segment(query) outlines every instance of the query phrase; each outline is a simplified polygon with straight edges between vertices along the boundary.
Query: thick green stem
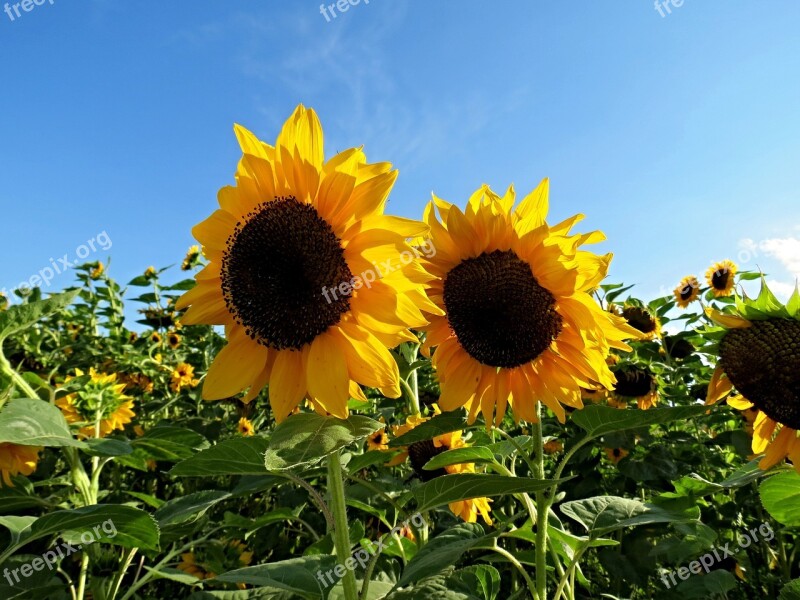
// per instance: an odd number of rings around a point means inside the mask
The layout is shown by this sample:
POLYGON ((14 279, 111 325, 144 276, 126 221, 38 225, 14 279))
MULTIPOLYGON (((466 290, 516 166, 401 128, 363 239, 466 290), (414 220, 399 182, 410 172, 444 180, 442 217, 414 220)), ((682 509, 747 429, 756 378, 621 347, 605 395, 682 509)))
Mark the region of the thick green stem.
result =
MULTIPOLYGON (((536 501, 537 515, 535 557, 537 594, 540 600, 547 600, 547 548, 548 544, 547 527, 547 521, 549 508, 547 490, 543 490, 536 493, 536 501)), ((537 422, 532 425, 535 472, 534 476, 541 480, 545 480, 543 440, 540 405, 536 403, 537 422)))
MULTIPOLYGON (((338 452, 333 452, 328 458, 328 489, 330 496, 330 504, 334 518, 334 540, 338 564, 344 566, 350 555, 350 543, 346 509, 344 486, 340 457, 338 452)), ((346 569, 343 579, 343 587, 345 600, 359 600, 354 572, 350 569, 346 569)))
POLYGON ((10 378, 14 386, 18 388, 28 397, 34 399, 39 399, 39 397, 30 385, 25 380, 10 364, 0 350, 0 371, 1 371, 10 378))

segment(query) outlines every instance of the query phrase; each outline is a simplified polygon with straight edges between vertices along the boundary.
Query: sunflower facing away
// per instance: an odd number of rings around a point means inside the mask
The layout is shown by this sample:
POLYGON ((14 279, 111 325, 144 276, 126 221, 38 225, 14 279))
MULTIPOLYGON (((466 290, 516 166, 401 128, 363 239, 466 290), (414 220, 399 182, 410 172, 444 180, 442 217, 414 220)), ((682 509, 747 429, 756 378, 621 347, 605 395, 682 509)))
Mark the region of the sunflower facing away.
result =
POLYGON ((611 307, 612 312, 621 315, 629 325, 638 331, 641 339, 649 340, 653 340, 659 337, 661 333, 661 325, 659 319, 644 307, 632 304, 626 304, 623 308, 611 307))
POLYGON ((758 465, 763 469, 768 469, 788 457, 800 473, 800 440, 797 435, 800 428, 800 294, 796 290, 785 307, 778 301, 762 280, 762 288, 757 300, 737 298, 735 314, 723 313, 711 309, 707 311, 710 318, 723 328, 709 334, 719 337, 718 352, 719 360, 708 389, 707 404, 715 403, 735 391, 737 395, 728 397, 728 404, 739 410, 745 410, 755 407, 759 411, 754 420, 752 449, 755 454, 766 453, 758 465))
MULTIPOLYGON (((429 481, 437 477, 449 474, 468 473, 476 473, 474 463, 455 464, 446 466, 437 470, 427 470, 423 467, 434 457, 446 451, 470 446, 463 440, 461 431, 456 431, 437 436, 431 439, 416 442, 405 448, 387 464, 392 465, 400 464, 408 458, 416 475, 423 481, 429 481)), ((483 519, 488 526, 492 524, 489 503, 493 501, 485 497, 479 497, 448 503, 451 512, 466 522, 476 522, 479 514, 483 519)), ((407 418, 405 424, 392 427, 393 435, 398 437, 408 432, 430 418, 413 415, 407 418)), ((434 405, 434 414, 441 414, 438 406, 434 405)))
POLYGON ((21 474, 25 476, 31 475, 36 469, 39 458, 39 454, 44 448, 36 446, 27 446, 4 442, 0 444, 0 488, 4 484, 10 487, 14 487, 10 476, 15 476, 21 474))
POLYGON ((197 286, 180 298, 178 309, 189 307, 182 322, 224 325, 228 343, 212 364, 204 383, 203 397, 209 401, 233 396, 249 388, 243 401, 250 402, 268 382, 273 415, 280 422, 306 397, 317 411, 345 419, 349 397, 365 400, 360 384, 378 389, 387 397, 400 397, 398 366, 387 349, 415 339, 408 330, 427 324, 420 307, 434 314, 440 311, 426 299, 423 286, 430 278, 414 260, 405 262, 398 258, 404 252, 414 256, 406 238, 426 233, 424 224, 382 214, 397 173, 388 163, 368 164, 361 148, 350 149, 324 161, 322 128, 314 111, 300 105, 285 124, 274 146, 268 145, 237 124, 235 132, 243 152, 236 175, 236 186, 223 188, 219 194, 220 209, 192 230, 210 263, 197 275, 197 286))
MULTIPOLYGON (((82 438, 93 437, 104 437, 116 430, 122 430, 126 424, 130 423, 135 414, 133 411, 134 399, 124 394, 127 383, 117 381, 117 374, 99 373, 92 367, 89 373, 90 379, 82 389, 56 400, 55 405, 60 408, 68 423, 80 423, 85 425, 78 430, 78 436, 82 438)), ((82 370, 76 368, 76 378, 85 375, 82 370)), ((67 376, 66 382, 75 378, 67 376)))
POLYGON ((700 284, 695 276, 687 276, 682 279, 678 286, 674 289, 673 293, 678 307, 685 308, 690 304, 698 299, 700 292, 700 284))
POLYGON ((725 260, 716 263, 711 266, 706 273, 706 278, 709 285, 713 291, 715 297, 723 297, 731 295, 735 284, 735 276, 737 272, 737 265, 729 260, 725 260))
POLYGON ((582 409, 581 388, 613 388, 615 380, 605 361, 611 349, 630 350, 622 340, 640 335, 621 318, 601 309, 589 294, 604 278, 612 255, 598 256, 578 248, 583 244, 603 241, 602 232, 570 236, 571 227, 582 218, 580 214, 552 227, 545 222, 548 205, 548 183, 546 179, 514 209, 515 195, 512 185, 501 199, 486 185, 471 195, 465 211, 434 196, 424 215, 436 254, 423 262, 427 270, 437 277, 428 290, 429 298, 447 314, 432 315, 424 350, 436 347, 432 360, 437 370, 442 392, 439 402, 442 409, 449 411, 467 404, 472 423, 481 409, 487 424, 501 422, 509 404, 516 419, 537 420, 536 402, 542 400, 563 423, 566 415, 562 404, 582 409))

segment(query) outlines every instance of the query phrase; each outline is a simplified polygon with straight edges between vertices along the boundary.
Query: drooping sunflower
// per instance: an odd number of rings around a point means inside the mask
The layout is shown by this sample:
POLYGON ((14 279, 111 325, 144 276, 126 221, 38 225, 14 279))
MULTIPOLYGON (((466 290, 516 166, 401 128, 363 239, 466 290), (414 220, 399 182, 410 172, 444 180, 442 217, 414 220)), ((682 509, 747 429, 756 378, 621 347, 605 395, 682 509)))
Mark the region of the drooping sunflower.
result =
MULTIPOLYGON (((55 405, 60 408, 68 423, 84 423, 77 433, 79 438, 105 437, 116 430, 122 430, 134 417, 134 399, 124 394, 126 383, 118 382, 117 375, 97 372, 94 368, 90 368, 89 375, 90 379, 82 389, 56 400, 55 405)), ((81 369, 75 369, 76 375, 66 377, 65 382, 85 375, 81 369)))
MULTIPOLYGON (((437 470, 427 470, 423 467, 434 457, 448 450, 466 447, 470 446, 463 439, 461 430, 436 436, 431 439, 416 442, 402 449, 401 453, 394 457, 387 465, 398 465, 408 459, 416 475, 423 481, 429 481, 437 477, 449 474, 466 473, 475 473, 474 463, 468 463, 449 465, 437 470)), ((479 497, 448 503, 451 512, 466 522, 476 522, 479 514, 487 525, 491 525, 490 508, 491 499, 484 497, 479 497)), ((397 438, 430 419, 419 415, 408 416, 404 425, 392 426, 393 435, 397 438)), ((439 406, 433 405, 434 414, 440 414, 439 406)))
POLYGON ((39 458, 39 454, 44 448, 37 446, 28 446, 5 442, 0 444, 0 488, 4 484, 9 487, 13 487, 13 483, 10 477, 21 474, 25 476, 31 475, 36 469, 39 458))
POLYGON ((800 472, 800 364, 800 293, 796 290, 785 306, 780 303, 762 279, 761 292, 756 300, 736 297, 735 313, 723 313, 709 308, 706 313, 721 328, 709 331, 708 336, 718 337, 718 362, 709 386, 706 403, 713 404, 726 397, 728 404, 740 411, 755 407, 759 411, 754 421, 752 449, 755 454, 766 453, 758 465, 763 469, 768 469, 787 458, 792 462, 796 470, 800 472), (734 388, 738 395, 729 397, 734 388))
POLYGON ((700 285, 696 277, 692 275, 683 278, 673 292, 678 307, 683 308, 687 307, 693 302, 697 300, 700 294, 700 285))
POLYGON ((661 325, 659 319, 648 310, 647 308, 633 304, 626 304, 620 309, 615 307, 613 310, 623 317, 628 324, 639 332, 640 332, 640 339, 651 340, 658 338, 661 333, 661 325))
POLYGON ((710 287, 713 291, 715 297, 723 297, 731 295, 735 284, 735 278, 738 268, 736 264, 729 260, 725 260, 713 264, 706 273, 706 278, 710 287))
POLYGON ((546 179, 514 209, 515 193, 512 185, 502 198, 485 185, 472 194, 465 211, 435 196, 425 211, 425 219, 431 230, 430 242, 437 252, 422 261, 426 269, 437 277, 428 290, 429 298, 447 314, 432 315, 423 352, 436 347, 432 360, 441 386, 440 407, 448 411, 467 404, 472 423, 481 410, 488 426, 493 420, 498 425, 510 404, 515 417, 534 422, 537 418, 536 404, 541 399, 564 423, 565 407, 583 408, 580 388, 614 388, 614 378, 605 362, 611 348, 631 350, 622 340, 640 335, 620 317, 602 310, 589 294, 604 278, 612 255, 599 256, 580 249, 580 245, 604 240, 602 232, 570 235, 570 230, 583 216, 578 215, 551 227, 545 220, 548 207, 548 183, 546 179))
POLYGON ((627 365, 614 371, 617 380, 615 392, 618 397, 635 399, 640 410, 648 410, 657 404, 658 398, 658 391, 656 379, 649 368, 632 365, 627 365))
POLYGON ((415 256, 405 239, 428 231, 422 223, 382 214, 397 174, 388 163, 369 164, 361 148, 350 149, 324 161, 322 128, 315 112, 300 105, 285 124, 274 146, 262 142, 240 125, 234 128, 243 153, 234 187, 224 187, 219 194, 220 209, 192 230, 210 263, 197 275, 197 286, 180 298, 178 309, 189 308, 182 320, 184 324, 224 324, 228 343, 214 361, 204 382, 203 397, 208 400, 230 397, 250 388, 243 401, 250 402, 268 382, 273 415, 280 422, 306 397, 320 413, 346 418, 349 397, 365 400, 360 384, 378 389, 387 397, 400 397, 398 366, 387 349, 416 339, 408 330, 428 323, 420 309, 439 312, 425 297, 423 285, 430 279, 415 260, 403 260, 415 256))

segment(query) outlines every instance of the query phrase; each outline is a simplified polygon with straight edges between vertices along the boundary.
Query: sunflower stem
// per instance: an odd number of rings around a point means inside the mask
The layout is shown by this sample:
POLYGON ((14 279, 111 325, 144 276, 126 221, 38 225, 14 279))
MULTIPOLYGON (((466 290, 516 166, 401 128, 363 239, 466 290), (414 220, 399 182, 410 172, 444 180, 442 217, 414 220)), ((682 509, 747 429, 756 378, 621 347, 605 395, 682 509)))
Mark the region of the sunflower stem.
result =
MULTIPOLYGON (((547 531, 547 520, 549 508, 547 490, 536 491, 536 511, 537 515, 536 530, 535 560, 536 570, 535 574, 537 593, 539 600, 547 600, 547 573, 546 569, 548 540, 547 531)), ((541 480, 545 480, 544 461, 544 453, 540 403, 536 403, 536 422, 532 424, 534 457, 535 477, 541 480)))
MULTIPOLYGON (((334 540, 338 564, 344 566, 350 555, 350 544, 343 476, 343 471, 339 453, 337 451, 330 454, 328 458, 328 489, 330 496, 330 504, 334 518, 334 540)), ((358 600, 358 595, 356 581, 353 570, 346 568, 343 580, 344 600, 358 600)))

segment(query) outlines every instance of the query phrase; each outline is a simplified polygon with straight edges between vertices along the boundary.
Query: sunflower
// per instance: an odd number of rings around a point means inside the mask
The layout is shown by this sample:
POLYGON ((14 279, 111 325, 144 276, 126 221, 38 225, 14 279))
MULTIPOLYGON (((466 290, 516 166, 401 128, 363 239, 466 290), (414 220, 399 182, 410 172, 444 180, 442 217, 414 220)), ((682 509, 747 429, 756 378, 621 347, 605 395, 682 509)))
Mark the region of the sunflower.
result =
POLYGON ((713 291, 715 297, 723 297, 731 295, 733 289, 735 284, 735 276, 738 269, 736 264, 729 260, 725 260, 713 264, 706 273, 706 278, 710 287, 713 291))
POLYGON ((677 287, 673 291, 677 305, 681 308, 686 308, 690 304, 698 299, 700 292, 700 284, 695 276, 688 276, 683 278, 677 287))
POLYGON ((285 124, 274 146, 268 145, 237 124, 235 132, 244 154, 236 175, 237 186, 223 188, 219 195, 220 209, 192 230, 210 263, 196 276, 198 285, 179 300, 178 309, 190 307, 182 319, 185 324, 224 324, 228 343, 215 359, 204 382, 203 397, 208 400, 230 397, 250 388, 243 401, 250 402, 269 382, 269 398, 276 421, 282 421, 306 397, 318 412, 346 419, 348 398, 366 399, 359 385, 378 388, 385 397, 400 397, 399 369, 388 349, 407 341, 418 341, 408 330, 427 324, 420 308, 436 314, 440 311, 426 299, 423 286, 431 277, 421 269, 405 239, 428 231, 422 223, 382 214, 397 174, 388 163, 368 164, 361 149, 349 149, 324 162, 322 129, 315 112, 300 105, 285 124))
POLYGON ((199 246, 193 244, 189 249, 181 264, 181 269, 185 271, 190 270, 197 265, 200 257, 201 253, 199 246))
POLYGON ((728 404, 741 411, 756 407, 759 411, 754 420, 752 449, 755 454, 766 453, 758 465, 763 469, 768 469, 787 458, 792 462, 796 470, 800 473, 800 440, 797 435, 800 428, 800 293, 796 290, 785 307, 778 301, 762 279, 762 288, 757 300, 737 298, 735 313, 724 313, 708 308, 707 315, 721 328, 709 331, 709 336, 717 337, 719 360, 709 385, 706 403, 713 404, 726 397, 728 404), (728 396, 735 389, 738 395, 728 396))
POLYGON ((621 309, 616 309, 629 325, 638 331, 641 339, 652 340, 660 336, 661 330, 661 324, 657 317, 644 307, 631 304, 627 304, 621 309))
POLYGON ((556 439, 552 439, 544 443, 543 449, 546 454, 554 454, 563 451, 563 445, 560 441, 556 439))
POLYGON ((191 388, 195 387, 199 384, 199 380, 194 377, 194 369, 192 365, 185 363, 179 363, 172 372, 171 375, 170 389, 174 392, 179 392, 183 387, 187 387, 191 388))
MULTIPOLYGON (((233 540, 226 543, 219 541, 213 541, 191 552, 181 554, 181 562, 177 565, 178 569, 201 580, 210 579, 216 577, 217 572, 224 572, 234 569, 248 566, 252 563, 253 552, 248 550, 244 543, 240 541, 233 540)), ((239 589, 245 589, 245 584, 238 584, 239 589)))
POLYGON ((37 446, 28 446, 5 442, 0 444, 0 476, 1 474, 0 488, 4 484, 10 487, 14 487, 11 477, 21 474, 25 476, 31 475, 36 469, 39 458, 39 454, 44 448, 37 446))
MULTIPOLYGON (((56 400, 55 405, 60 408, 68 423, 81 423, 85 425, 78 430, 78 438, 105 437, 116 430, 122 430, 126 424, 130 423, 135 414, 133 411, 134 399, 124 394, 126 384, 117 381, 117 374, 99 373, 92 367, 89 372, 89 380, 82 389, 56 400)), ((76 369, 76 377, 84 376, 84 371, 76 369)), ((68 376, 64 382, 70 382, 74 377, 68 376)))
POLYGON ((98 261, 90 272, 89 276, 92 280, 96 280, 100 278, 105 271, 105 267, 102 262, 98 261))
POLYGON ((605 239, 601 232, 570 236, 571 227, 582 218, 580 214, 552 227, 545 222, 548 205, 548 183, 546 179, 514 209, 515 193, 512 185, 501 199, 485 184, 470 197, 465 212, 435 196, 426 209, 425 219, 431 230, 430 242, 437 252, 423 260, 423 266, 436 277, 428 290, 429 298, 447 314, 432 315, 423 352, 436 348, 432 360, 441 386, 440 407, 448 411, 467 404, 471 423, 481 409, 488 428, 492 421, 499 425, 509 404, 516 419, 537 420, 537 401, 542 400, 564 423, 565 407, 583 408, 580 388, 614 388, 614 378, 605 362, 611 348, 631 350, 622 340, 640 335, 622 319, 601 309, 589 294, 605 276, 612 255, 598 256, 578 248, 605 239))
MULTIPOLYGON (((422 468, 435 456, 451 449, 464 448, 470 446, 463 440, 461 430, 436 436, 431 439, 416 442, 407 447, 402 449, 401 453, 393 458, 387 465, 396 465, 402 463, 408 458, 415 473, 422 481, 429 481, 437 477, 449 474, 464 473, 475 473, 474 463, 468 463, 449 465, 437 470, 426 470, 422 468)), ((484 497, 479 497, 448 503, 451 512, 466 522, 476 522, 479 514, 485 523, 491 526, 490 507, 491 499, 484 497)), ((398 438, 430 418, 411 414, 403 425, 392 427, 393 435, 398 438)), ((434 414, 440 414, 439 406, 433 405, 434 414)))
POLYGON ((636 399, 638 408, 642 410, 647 410, 657 404, 658 396, 658 392, 655 377, 649 368, 630 365, 628 365, 615 371, 617 381, 615 391, 616 395, 623 398, 631 398, 636 399))
POLYGON ((160 344, 162 340, 162 339, 161 335, 157 332, 153 332, 149 337, 151 343, 156 344, 160 344))
POLYGON ((149 266, 145 271, 143 275, 146 279, 152 279, 156 277, 157 276, 157 272, 154 266, 149 266))
POLYGON ((181 336, 173 331, 168 333, 167 340, 169 345, 172 349, 176 349, 180 346, 181 340, 181 336))
POLYGON ((255 433, 255 429, 251 421, 243 417, 239 420, 237 429, 240 434, 246 437, 253 436, 255 433))
POLYGON ((629 455, 629 451, 622 448, 603 448, 608 458, 616 465, 623 459, 629 455))
MULTIPOLYGON (((386 451, 389 449, 388 444, 388 436, 386 432, 386 427, 380 429, 367 437, 367 449, 370 450, 386 451)), ((385 423, 384 417, 380 417, 380 422, 385 423)))
POLYGON ((2 293, 0 293, 0 311, 4 311, 8 309, 9 303, 8 299, 6 295, 2 293))

